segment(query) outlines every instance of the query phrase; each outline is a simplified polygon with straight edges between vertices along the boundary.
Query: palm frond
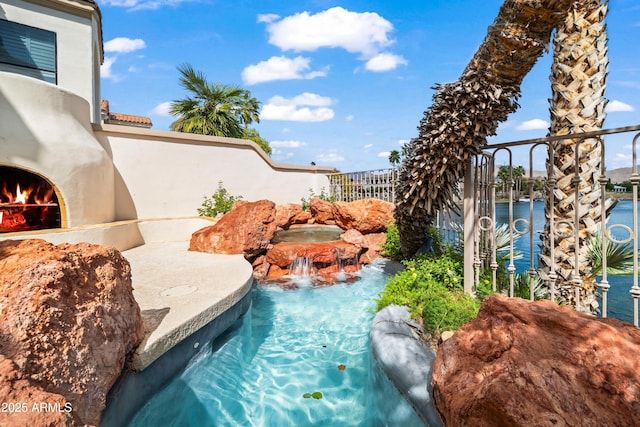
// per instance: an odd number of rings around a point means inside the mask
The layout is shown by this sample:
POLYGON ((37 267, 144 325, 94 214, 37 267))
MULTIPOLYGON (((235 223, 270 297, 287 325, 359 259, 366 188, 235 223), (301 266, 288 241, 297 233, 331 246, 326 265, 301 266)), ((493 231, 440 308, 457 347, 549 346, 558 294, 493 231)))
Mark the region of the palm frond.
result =
MULTIPOLYGON (((627 275, 632 273, 634 260, 632 242, 622 243, 607 241, 606 246, 607 273, 613 275, 627 275)), ((591 236, 586 243, 587 249, 587 255, 592 264, 590 277, 602 276, 603 270, 602 233, 599 229, 598 232, 591 236)))

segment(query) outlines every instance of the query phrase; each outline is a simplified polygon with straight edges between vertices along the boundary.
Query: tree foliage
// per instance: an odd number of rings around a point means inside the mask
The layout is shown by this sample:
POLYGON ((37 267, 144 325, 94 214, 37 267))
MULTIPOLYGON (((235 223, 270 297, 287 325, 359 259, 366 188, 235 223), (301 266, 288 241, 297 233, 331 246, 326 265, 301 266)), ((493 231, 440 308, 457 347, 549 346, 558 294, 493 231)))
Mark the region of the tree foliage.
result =
POLYGON ((180 74, 179 83, 188 93, 186 98, 172 101, 170 107, 170 113, 178 117, 171 125, 172 130, 180 132, 236 138, 245 138, 256 142, 267 154, 271 154, 271 148, 266 140, 262 138, 256 130, 249 127, 252 122, 259 123, 259 110, 261 103, 247 90, 235 85, 226 85, 216 82, 212 83, 208 81, 202 72, 195 70, 190 64, 183 64, 177 67, 180 74))

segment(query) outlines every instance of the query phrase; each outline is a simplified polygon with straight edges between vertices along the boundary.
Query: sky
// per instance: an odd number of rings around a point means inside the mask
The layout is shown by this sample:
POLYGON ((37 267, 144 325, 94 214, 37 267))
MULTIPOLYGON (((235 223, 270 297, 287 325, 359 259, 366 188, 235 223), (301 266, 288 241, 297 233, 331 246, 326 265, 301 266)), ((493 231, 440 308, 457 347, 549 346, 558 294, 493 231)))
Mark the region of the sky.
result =
MULTIPOLYGON (((434 85, 456 81, 484 39, 487 29, 497 16, 502 0, 405 0, 291 1, 269 0, 98 0, 102 15, 105 58, 101 70, 101 97, 108 100, 112 112, 151 117, 153 129, 168 130, 175 117, 168 114, 169 102, 187 97, 187 93, 179 84, 178 65, 188 64, 205 75, 209 82, 240 86, 261 102, 260 122, 253 126, 273 148, 272 160, 283 163, 329 165, 344 172, 389 168, 388 154, 417 135, 417 126, 432 101, 434 85)), ((610 0, 607 20, 609 63, 606 96, 609 100, 605 128, 640 125, 640 5, 637 0, 610 0)), ((550 73, 551 53, 542 57, 523 82, 520 109, 498 128, 498 134, 488 142, 503 142, 545 137, 549 124, 550 73)), ((631 138, 614 136, 606 139, 607 169, 631 166, 631 138)), ((514 152, 515 162, 528 168, 528 153, 514 152)), ((533 170, 544 170, 544 154, 537 154, 533 170)))

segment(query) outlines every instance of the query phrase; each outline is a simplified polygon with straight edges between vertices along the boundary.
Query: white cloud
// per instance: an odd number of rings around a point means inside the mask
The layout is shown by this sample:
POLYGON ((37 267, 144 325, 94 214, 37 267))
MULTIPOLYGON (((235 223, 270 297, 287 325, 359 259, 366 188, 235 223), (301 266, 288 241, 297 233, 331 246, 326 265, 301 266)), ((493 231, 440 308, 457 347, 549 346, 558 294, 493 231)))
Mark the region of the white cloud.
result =
POLYGON ((276 148, 273 148, 272 153, 272 157, 283 159, 288 159, 294 156, 294 152, 287 152, 280 150, 276 148))
POLYGON ((301 56, 291 59, 284 56, 275 56, 270 58, 266 61, 262 61, 257 64, 248 66, 242 71, 241 75, 244 83, 249 85, 276 80, 309 79, 326 76, 328 72, 328 67, 322 70, 310 70, 310 59, 301 56))
POLYGON ((605 109, 606 113, 617 112, 631 112, 635 111, 635 108, 631 105, 622 102, 617 100, 611 100, 607 105, 605 109))
POLYGON ((321 47, 342 48, 352 53, 357 53, 369 58, 374 56, 379 52, 395 42, 387 36, 393 29, 393 25, 376 13, 370 12, 359 13, 349 11, 341 7, 336 7, 314 14, 305 11, 280 19, 274 15, 261 15, 258 19, 267 23, 267 30, 269 34, 269 42, 283 50, 306 51, 314 51, 321 47))
POLYGON ((334 151, 330 151, 330 152, 319 154, 316 158, 317 162, 330 163, 341 162, 345 160, 344 157, 338 154, 334 151))
POLYGON ((373 144, 365 144, 363 147, 364 150, 367 151, 373 147, 373 144))
POLYGON ((355 119, 354 115, 347 115, 344 120, 349 122, 354 120, 355 119))
POLYGON ((410 141, 411 140, 401 139, 397 141, 400 146, 403 146, 409 143, 410 141))
POLYGON ((276 14, 259 14, 257 18, 257 22, 260 23, 270 23, 280 18, 280 16, 276 14))
POLYGON ((159 116, 170 116, 170 113, 169 113, 171 102, 167 101, 157 105, 151 110, 151 114, 159 116))
POLYGON ((306 143, 304 142, 293 140, 289 140, 285 141, 271 141, 270 144, 271 147, 280 148, 299 148, 306 145, 306 143))
POLYGON ((260 114, 261 119, 266 120, 282 120, 304 122, 318 122, 327 121, 333 119, 334 113, 332 109, 323 107, 311 109, 307 107, 299 108, 295 106, 279 106, 270 104, 266 104, 263 108, 260 114))
POLYGON ((116 74, 112 71, 113 64, 117 61, 117 57, 105 57, 103 63, 100 68, 100 74, 101 78, 109 79, 116 82, 122 80, 123 77, 116 74))
POLYGON ((291 98, 285 98, 281 96, 275 96, 269 99, 268 103, 263 106, 260 115, 261 119, 266 120, 283 120, 303 122, 320 122, 333 119, 334 115, 334 111, 329 106, 333 103, 330 98, 311 93, 306 92, 291 98))
POLYGON ((382 158, 388 158, 390 154, 390 152, 388 151, 382 151, 384 152, 379 152, 377 155, 377 157, 382 158))
POLYGON ((380 53, 368 60, 365 65, 365 69, 369 71, 378 72, 382 72, 392 70, 396 68, 400 65, 407 65, 408 61, 401 56, 389 53, 380 53))
POLYGON ((522 131, 526 130, 530 130, 549 129, 549 122, 541 119, 533 119, 531 120, 525 121, 516 127, 516 130, 522 131))
POLYGON ((146 43, 141 39, 132 39, 124 37, 118 37, 104 43, 104 51, 111 53, 127 53, 146 48, 146 43))
POLYGON ((275 96, 269 99, 268 103, 280 106, 298 105, 319 106, 330 106, 332 102, 331 98, 321 96, 317 94, 305 92, 292 98, 285 98, 281 96, 275 96))

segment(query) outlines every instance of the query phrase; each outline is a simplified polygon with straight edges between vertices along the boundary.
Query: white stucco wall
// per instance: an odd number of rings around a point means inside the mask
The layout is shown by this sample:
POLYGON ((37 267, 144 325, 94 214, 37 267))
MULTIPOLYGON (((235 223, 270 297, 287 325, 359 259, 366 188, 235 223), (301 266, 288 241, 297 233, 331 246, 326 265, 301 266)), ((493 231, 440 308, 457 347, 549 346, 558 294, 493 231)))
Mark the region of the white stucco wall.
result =
POLYGON ((0 72, 0 165, 18 167, 39 174, 52 183, 63 203, 64 225, 71 227, 113 221, 115 216, 114 168, 111 160, 101 145, 94 137, 89 118, 89 103, 82 97, 49 83, 12 73, 0 72))
POLYGON ((196 215, 205 195, 210 196, 216 191, 219 180, 232 195, 242 195, 244 200, 251 201, 270 199, 278 204, 291 203, 300 203, 300 198, 309 196, 309 188, 318 194, 322 188, 329 189, 329 183, 326 174, 333 168, 281 164, 273 162, 251 141, 144 129, 114 125, 93 125, 95 135, 112 157, 116 175, 116 219, 179 217, 183 216, 196 215))
POLYGON ((98 13, 88 4, 63 0, 43 1, 0 0, 0 18, 25 25, 27 25, 56 33, 57 55, 57 85, 79 95, 89 103, 91 120, 96 123, 100 122, 99 97, 99 72, 95 72, 95 66, 101 64, 101 58, 95 58, 101 54, 100 23, 98 13))

